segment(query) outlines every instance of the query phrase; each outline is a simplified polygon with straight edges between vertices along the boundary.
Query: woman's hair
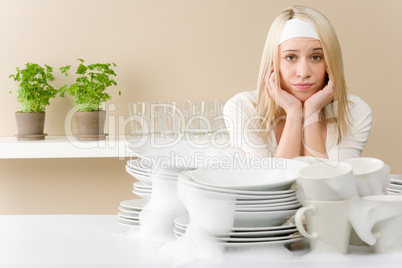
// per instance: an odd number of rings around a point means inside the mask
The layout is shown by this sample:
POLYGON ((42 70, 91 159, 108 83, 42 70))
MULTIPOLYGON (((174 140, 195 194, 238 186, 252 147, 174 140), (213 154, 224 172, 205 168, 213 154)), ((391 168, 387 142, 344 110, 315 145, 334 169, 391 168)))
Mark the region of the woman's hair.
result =
POLYGON ((329 104, 321 110, 320 114, 321 118, 325 118, 327 124, 332 123, 330 130, 336 138, 336 142, 339 143, 343 134, 349 131, 350 125, 349 119, 350 113, 348 106, 346 85, 344 75, 343 64, 340 46, 335 31, 327 18, 319 12, 311 8, 302 6, 296 6, 283 9, 274 21, 269 31, 265 45, 261 61, 257 84, 258 97, 257 106, 257 112, 259 116, 258 128, 260 128, 262 137, 266 142, 270 142, 274 139, 271 136, 271 131, 284 112, 268 95, 266 88, 265 75, 274 71, 276 86, 279 91, 280 83, 278 49, 280 37, 283 28, 287 21, 291 19, 300 19, 310 24, 315 30, 321 42, 325 61, 334 86, 334 101, 329 104))

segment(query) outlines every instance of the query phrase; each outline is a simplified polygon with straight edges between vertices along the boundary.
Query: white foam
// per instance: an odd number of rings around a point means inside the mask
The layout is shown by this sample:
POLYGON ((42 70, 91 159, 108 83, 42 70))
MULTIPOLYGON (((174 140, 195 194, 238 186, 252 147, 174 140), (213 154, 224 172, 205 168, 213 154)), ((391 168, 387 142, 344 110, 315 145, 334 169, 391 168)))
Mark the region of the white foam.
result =
POLYGON ((239 247, 231 247, 227 248, 225 254, 225 258, 229 259, 242 260, 265 261, 285 260, 291 257, 294 254, 282 244, 274 244, 270 245, 258 245, 239 247))
POLYGON ((402 210, 399 208, 394 206, 390 206, 390 204, 385 202, 374 202, 370 200, 357 199, 349 202, 349 219, 356 233, 360 238, 363 241, 370 245, 374 245, 377 240, 376 234, 372 234, 372 228, 376 223, 402 214, 402 210))
POLYGON ((174 224, 174 219, 186 213, 186 211, 183 205, 177 196, 176 180, 166 180, 157 178, 153 178, 152 191, 152 195, 150 201, 143 209, 140 214, 140 233, 142 237, 163 242, 165 242, 174 238, 173 230, 174 224))
POLYGON ((303 260, 314 261, 326 262, 343 261, 350 261, 354 260, 350 257, 344 254, 335 251, 329 246, 319 241, 317 241, 316 246, 314 249, 302 257, 303 260))
POLYGON ((233 226, 235 209, 235 198, 229 195, 224 195, 219 193, 207 191, 189 186, 178 181, 178 195, 188 212, 190 221, 183 236, 176 240, 166 244, 161 248, 161 252, 171 259, 177 264, 201 260, 206 261, 211 260, 215 260, 223 258, 225 249, 223 245, 217 241, 214 235, 217 234, 228 233, 233 226))

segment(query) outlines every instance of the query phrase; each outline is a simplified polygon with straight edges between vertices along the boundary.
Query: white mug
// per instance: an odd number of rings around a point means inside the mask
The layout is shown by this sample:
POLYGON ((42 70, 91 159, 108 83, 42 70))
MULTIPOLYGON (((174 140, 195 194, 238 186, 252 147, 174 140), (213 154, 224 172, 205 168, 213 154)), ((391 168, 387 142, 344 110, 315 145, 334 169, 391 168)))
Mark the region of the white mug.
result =
MULTIPOLYGON (((372 227, 371 234, 375 239, 374 243, 371 243, 375 253, 389 253, 397 251, 402 252, 402 195, 375 195, 362 198, 363 204, 363 209, 361 209, 363 214, 362 222, 364 222, 370 227, 372 227)), ((356 231, 359 233, 357 228, 356 231)))
POLYGON ((359 158, 355 158, 342 161, 351 165, 353 169, 353 173, 356 179, 357 189, 360 196, 381 195, 387 192, 387 187, 389 183, 390 177, 390 169, 388 165, 384 164, 384 162, 378 159, 366 157, 359 158))
POLYGON ((301 194, 300 193, 301 199, 312 200, 322 200, 331 201, 352 199, 358 197, 355 178, 352 172, 352 166, 346 163, 339 162, 326 162, 324 163, 318 163, 307 166, 299 170, 297 181, 301 194))
POLYGON ((305 200, 303 203, 303 207, 298 210, 295 216, 295 220, 298 231, 304 236, 310 240, 310 245, 312 250, 320 252, 337 253, 347 254, 351 229, 351 225, 348 219, 348 201, 321 201, 305 200), (308 233, 304 228, 303 223, 303 216, 305 216, 308 233))
POLYGON ((374 225, 373 230, 374 234, 377 239, 376 243, 372 247, 373 251, 380 254, 402 252, 402 215, 392 217, 379 222, 374 225))

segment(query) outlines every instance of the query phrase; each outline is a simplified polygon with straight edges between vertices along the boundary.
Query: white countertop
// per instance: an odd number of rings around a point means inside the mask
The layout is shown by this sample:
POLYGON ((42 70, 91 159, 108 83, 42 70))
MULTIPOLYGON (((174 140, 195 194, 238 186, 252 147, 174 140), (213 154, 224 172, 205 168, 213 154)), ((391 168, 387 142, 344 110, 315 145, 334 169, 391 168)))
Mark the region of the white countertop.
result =
MULTIPOLYGON (((127 232, 130 228, 119 225, 117 215, 16 215, 12 216, 2 215, 0 219, 0 267, 118 267, 133 267, 137 268, 150 267, 173 267, 172 263, 163 259, 157 247, 144 241, 128 237, 127 232)), ((303 256, 309 251, 305 249, 293 251, 293 257, 271 261, 266 259, 250 258, 233 258, 229 257, 224 260, 213 262, 199 262, 182 265, 176 267, 214 267, 218 268, 271 267, 321 267, 402 267, 402 255, 383 255, 373 254, 368 251, 368 247, 350 247, 350 253, 344 259, 313 261, 304 259, 303 256)))

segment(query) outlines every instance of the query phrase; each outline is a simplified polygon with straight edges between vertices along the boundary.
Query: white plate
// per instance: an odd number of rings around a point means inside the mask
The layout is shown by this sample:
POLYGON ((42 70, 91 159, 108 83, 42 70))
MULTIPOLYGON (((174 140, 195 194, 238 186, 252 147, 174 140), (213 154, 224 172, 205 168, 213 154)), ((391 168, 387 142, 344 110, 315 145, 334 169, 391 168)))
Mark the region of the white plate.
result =
POLYGON ((213 187, 201 184, 198 183, 191 179, 191 175, 193 171, 189 171, 180 174, 178 176, 181 181, 186 184, 196 188, 201 189, 227 194, 235 195, 236 199, 242 200, 257 199, 261 200, 264 199, 269 199, 286 198, 291 197, 296 195, 296 189, 283 190, 279 191, 251 191, 237 190, 221 188, 213 187))
POLYGON ((305 240, 306 238, 302 236, 300 236, 296 238, 292 238, 284 240, 269 241, 261 242, 219 242, 226 247, 245 248, 243 247, 258 246, 271 245, 280 244, 284 245, 293 243, 301 240, 305 240))
POLYGON ((240 209, 241 208, 263 208, 261 209, 268 208, 280 207, 284 206, 300 204, 298 200, 293 200, 293 201, 274 203, 268 203, 250 204, 251 203, 246 204, 242 204, 236 203, 236 208, 240 209))
POLYGON ((283 198, 270 199, 254 200, 236 200, 236 205, 260 205, 258 204, 264 205, 280 203, 287 202, 292 202, 290 201, 298 202, 296 195, 292 195, 291 197, 283 198))
POLYGON ((139 219, 131 219, 124 217, 118 216, 119 220, 125 221, 126 223, 137 224, 139 225, 140 224, 139 219))
POLYGON ((296 181, 297 173, 300 169, 309 165, 308 163, 290 159, 270 158, 260 160, 269 162, 268 166, 275 166, 275 162, 281 161, 286 163, 282 163, 283 168, 245 168, 240 166, 232 168, 201 168, 194 171, 191 176, 193 180, 201 184, 213 187, 240 190, 283 190, 287 189, 296 181))
MULTIPOLYGON (((232 194, 230 195, 234 195, 237 201, 261 201, 266 201, 271 202, 271 201, 280 199, 285 198, 296 198, 296 192, 292 192, 294 193, 285 194, 271 195, 262 195, 256 194, 258 195, 248 194, 250 195, 242 194, 232 194)), ((221 193, 223 192, 218 192, 221 193)))
MULTIPOLYGON (((258 237, 269 237, 294 233, 298 231, 296 227, 294 228, 284 229, 268 231, 264 231, 244 232, 230 232, 223 234, 217 234, 217 236, 225 237, 229 236, 234 238, 243 237, 247 237, 251 238, 258 237)), ((176 228, 183 233, 186 231, 186 227, 184 227, 180 225, 175 225, 175 229, 176 228)))
POLYGON ((134 213, 138 213, 141 211, 137 210, 136 210, 120 206, 119 207, 119 211, 123 212, 134 213))
POLYGON ((402 189, 402 185, 399 185, 397 184, 392 183, 388 185, 388 188, 391 189, 398 191, 401 191, 402 189))
POLYGON ((302 205, 299 203, 295 203, 295 204, 280 206, 273 206, 257 207, 253 206, 245 207, 236 207, 236 211, 241 211, 245 212, 258 211, 262 212, 267 211, 265 212, 274 211, 282 211, 296 209, 301 207, 302 205))
POLYGON ((142 211, 142 210, 148 202, 147 200, 139 199, 130 199, 132 200, 127 200, 120 202, 120 206, 123 207, 135 210, 142 211))
POLYGON ((156 174, 164 176, 164 175, 171 176, 177 176, 177 174, 187 170, 185 168, 173 167, 159 167, 159 168, 156 166, 154 167, 150 165, 148 166, 142 166, 145 164, 150 164, 150 159, 134 159, 136 160, 131 160, 127 161, 127 167, 130 169, 139 171, 147 173, 156 174))
POLYGON ((136 170, 132 169, 130 169, 126 164, 126 171, 136 175, 146 176, 150 176, 148 177, 152 178, 154 177, 164 179, 177 180, 177 174, 175 175, 165 175, 154 173, 150 173, 136 170))
MULTIPOLYGON (((259 242, 242 242, 238 243, 230 242, 219 242, 219 243, 227 248, 241 248, 241 249, 252 246, 256 246, 275 245, 285 245, 289 244, 302 240, 306 239, 306 238, 302 236, 299 238, 290 239, 284 240, 275 241, 259 242)), ((180 238, 182 236, 175 233, 176 234, 174 234, 176 238, 180 238)))
POLYGON ((134 187, 141 189, 148 190, 152 190, 152 185, 141 182, 135 182, 133 183, 134 187))
POLYGON ((123 222, 130 225, 135 226, 139 226, 140 224, 139 220, 125 219, 127 218, 117 217, 119 218, 119 222, 123 222))
POLYGON ((393 183, 397 184, 402 185, 402 174, 390 174, 390 176, 391 180, 390 178, 391 183, 393 183))
POLYGON ((134 187, 134 189, 136 192, 148 194, 152 194, 152 190, 146 190, 142 188, 140 188, 134 187))
POLYGON ((144 183, 151 184, 152 184, 152 180, 150 176, 146 175, 140 175, 132 172, 126 169, 127 173, 128 173, 136 179, 144 183))
POLYGON ((234 227, 255 227, 278 226, 284 223, 292 216, 296 213, 297 209, 292 210, 288 210, 268 211, 248 211, 244 212, 236 211, 234 218, 234 227))
POLYGON ((142 198, 144 199, 142 200, 149 201, 149 198, 150 200, 152 194, 148 193, 139 192, 135 190, 131 191, 136 195, 142 198))
POLYGON ((398 194, 398 193, 401 191, 397 190, 391 188, 387 188, 387 191, 390 192, 398 194))
POLYGON ((118 216, 122 218, 126 218, 130 219, 139 220, 139 216, 140 212, 130 212, 120 211, 119 213, 118 211, 118 216))
MULTIPOLYGON (((235 237, 216 237, 216 239, 220 242, 233 242, 237 243, 241 242, 244 243, 257 242, 261 242, 276 241, 293 239, 302 237, 302 235, 298 234, 289 234, 287 235, 271 237, 239 237, 233 238, 235 237)), ((179 235, 184 235, 184 231, 180 229, 174 228, 174 232, 179 235)))
POLYGON ((140 226, 140 224, 138 223, 131 223, 121 219, 119 219, 118 223, 121 225, 129 227, 139 228, 140 226))
MULTIPOLYGON (((266 231, 270 231, 286 229, 291 229, 296 228, 296 225, 292 224, 288 224, 290 225, 272 226, 265 226, 255 227, 257 226, 251 227, 233 227, 230 232, 255 232, 262 231, 262 232, 266 231)), ((185 228, 188 226, 189 222, 189 216, 187 215, 183 215, 185 216, 181 216, 174 219, 174 222, 176 226, 181 226, 185 228)))

